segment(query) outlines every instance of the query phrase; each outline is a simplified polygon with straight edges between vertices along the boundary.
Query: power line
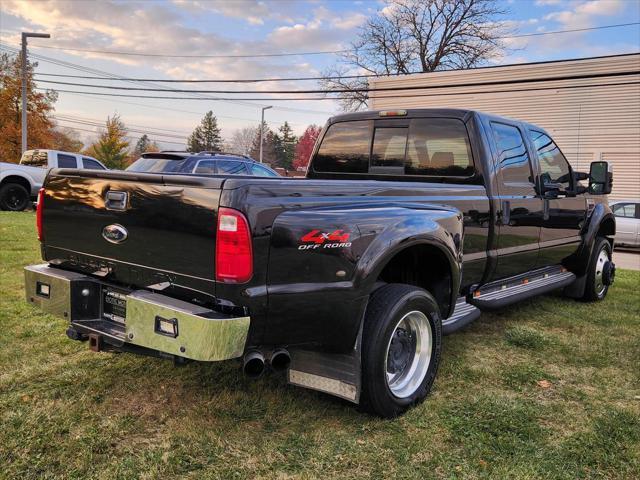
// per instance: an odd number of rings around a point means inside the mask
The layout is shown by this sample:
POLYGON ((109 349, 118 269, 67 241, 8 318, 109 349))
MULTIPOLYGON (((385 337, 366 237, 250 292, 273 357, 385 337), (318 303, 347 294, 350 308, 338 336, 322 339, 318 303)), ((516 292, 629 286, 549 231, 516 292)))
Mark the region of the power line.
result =
MULTIPOLYGON (((47 45, 35 45, 35 47, 40 48, 88 53, 93 53, 122 56, 160 57, 169 58, 255 58, 278 57, 325 55, 353 52, 356 49, 348 49, 319 51, 297 52, 271 53, 246 54, 198 55, 151 53, 124 51, 98 50, 73 48, 47 45)), ((560 34, 580 32, 631 26, 640 24, 640 22, 630 22, 632 23, 617 24, 575 29, 560 30, 547 32, 540 32, 499 37, 497 39, 508 39, 560 34)))
MULTIPOLYGON (((322 94, 379 92, 388 91, 400 91, 449 88, 456 87, 476 87, 515 84, 532 83, 600 78, 634 75, 640 74, 640 70, 622 72, 612 72, 597 74, 586 74, 539 78, 539 79, 497 80, 496 81, 446 85, 389 87, 339 89, 273 90, 204 90, 172 89, 175 93, 224 94, 322 94)), ((40 82, 53 84, 129 91, 161 92, 167 90, 155 88, 133 87, 118 86, 44 80, 39 80, 40 82)))
MULTIPOLYGON (((463 92, 451 92, 427 94, 420 94, 386 95, 370 97, 370 99, 375 98, 409 98, 439 96, 488 94, 553 90, 606 87, 626 85, 640 85, 640 81, 577 85, 557 86, 499 90, 463 92)), ((81 92, 69 90, 57 89, 52 90, 65 93, 89 93, 92 95, 129 98, 163 99, 168 100, 212 100, 212 98, 202 97, 197 98, 191 97, 148 96, 142 95, 93 92, 81 92)), ((338 100, 349 97, 304 97, 276 98, 270 97, 268 101, 309 101, 338 100)), ((47 89, 37 87, 36 90, 46 91, 47 89)), ((252 98, 246 98, 243 100, 255 100, 252 98)), ((430 87, 423 87, 424 90, 430 87)))
MULTIPOLYGON (((158 143, 164 143, 169 144, 180 145, 184 146, 186 142, 179 142, 163 140, 158 139, 154 138, 149 138, 149 140, 158 143)), ((96 134, 97 132, 87 129, 85 129, 77 127, 64 127, 66 128, 70 128, 74 130, 85 132, 89 133, 96 134)), ((133 139, 140 139, 140 137, 128 135, 125 135, 126 138, 133 139)))
MULTIPOLYGON (((130 83, 126 78, 119 75, 108 72, 87 67, 73 63, 34 53, 30 53, 30 56, 38 60, 79 71, 87 72, 92 74, 105 75, 115 79, 130 83)), ((280 106, 274 106, 274 109, 286 111, 327 115, 332 115, 332 112, 326 112, 280 106)), ((251 103, 242 101, 238 99, 225 99, 221 100, 210 98, 207 100, 216 101, 220 101, 258 108, 266 106, 265 104, 251 103)), ((0 42, 0 49, 7 51, 14 54, 19 54, 19 49, 0 42)), ((169 87, 164 88, 168 91, 174 91, 169 87)), ((150 82, 148 82, 150 85, 157 86, 150 82)), ((264 101, 264 99, 256 99, 259 101, 264 101)))
MULTIPOLYGON (((147 130, 142 130, 134 128, 131 128, 127 126, 126 130, 131 132, 143 134, 149 134, 164 137, 178 139, 186 139, 188 135, 177 135, 169 134, 147 130)), ((104 123, 100 122, 90 122, 82 120, 77 120, 62 118, 58 116, 54 116, 52 117, 58 121, 89 126, 93 126, 101 128, 105 128, 104 123)))
MULTIPOLYGON (((162 132, 162 131, 171 133, 172 134, 180 134, 189 135, 189 133, 182 131, 178 131, 174 129, 169 129, 157 127, 151 127, 147 125, 143 125, 135 124, 122 121, 128 126, 143 128, 152 131, 162 132)), ((88 122, 96 123, 100 124, 104 126, 105 124, 104 120, 82 117, 72 115, 55 113, 54 117, 88 122)))
MULTIPOLYGON (((130 102, 122 100, 118 100, 118 104, 124 104, 151 109, 170 111, 181 113, 185 113, 202 117, 205 113, 167 107, 161 107, 154 105, 146 105, 142 103, 130 102)), ((255 118, 240 117, 216 114, 216 118, 222 118, 247 121, 257 124, 259 123, 259 119, 255 118)), ((67 91, 68 94, 88 97, 92 97, 93 100, 98 100, 108 102, 111 101, 107 98, 97 97, 90 93, 73 92, 67 91)), ((291 125, 296 126, 308 126, 308 124, 302 124, 294 122, 287 122, 291 125)), ((277 125, 277 121, 264 121, 269 125, 277 125)), ((35 88, 39 90, 47 90, 39 88, 35 88)))
MULTIPOLYGON (((307 77, 277 77, 253 79, 168 79, 124 77, 121 79, 116 79, 112 77, 106 77, 64 74, 42 73, 34 72, 34 76, 73 78, 92 80, 114 80, 118 81, 126 79, 129 82, 183 83, 250 83, 273 82, 298 81, 315 81, 331 79, 362 79, 375 78, 404 77, 412 75, 425 74, 434 72, 415 71, 404 73, 372 74, 315 76, 307 77)), ((540 62, 535 62, 485 66, 460 69, 440 70, 443 71, 452 72, 464 70, 464 71, 505 67, 554 63, 581 60, 586 58, 572 58, 540 62)), ((586 59, 594 59, 607 58, 607 56, 602 56, 598 57, 587 57, 586 59)), ((635 54, 621 54, 617 56, 627 56, 635 54)))
MULTIPOLYGON (((273 78, 251 79, 159 79, 137 78, 126 78, 127 81, 140 82, 177 83, 252 83, 271 82, 294 81, 315 81, 329 79, 348 79, 375 78, 393 76, 402 76, 427 72, 409 72, 411 73, 385 74, 350 75, 334 76, 298 77, 273 78)), ((111 77, 97 77, 99 76, 90 77, 78 75, 52 74, 48 73, 34 73, 34 75, 41 76, 75 78, 98 80, 117 80, 111 77)))

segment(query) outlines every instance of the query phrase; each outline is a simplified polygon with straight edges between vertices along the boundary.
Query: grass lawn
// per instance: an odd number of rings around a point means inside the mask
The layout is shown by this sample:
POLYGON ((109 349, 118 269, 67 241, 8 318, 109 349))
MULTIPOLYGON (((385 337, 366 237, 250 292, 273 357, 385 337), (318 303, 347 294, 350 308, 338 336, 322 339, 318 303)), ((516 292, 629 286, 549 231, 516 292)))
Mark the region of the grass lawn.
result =
POLYGON ((66 321, 43 314, 23 301, 23 265, 41 261, 32 213, 0 213, 0 478, 86 477, 107 478, 363 478, 640 478, 640 272, 620 271, 607 299, 599 304, 585 304, 553 295, 530 300, 494 314, 485 314, 465 331, 445 338, 442 365, 429 400, 395 421, 385 421, 359 413, 350 404, 319 393, 288 386, 282 377, 272 376, 253 381, 243 378, 237 361, 174 367, 171 362, 125 354, 91 353, 86 345, 65 338, 66 321))

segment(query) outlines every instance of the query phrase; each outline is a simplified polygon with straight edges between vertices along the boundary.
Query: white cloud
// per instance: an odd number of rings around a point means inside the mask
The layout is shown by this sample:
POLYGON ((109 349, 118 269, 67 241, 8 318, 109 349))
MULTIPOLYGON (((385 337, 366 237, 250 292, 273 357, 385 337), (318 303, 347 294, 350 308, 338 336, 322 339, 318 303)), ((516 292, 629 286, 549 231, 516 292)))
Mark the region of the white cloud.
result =
POLYGON ((268 42, 278 48, 288 51, 300 51, 305 49, 314 51, 323 50, 338 50, 343 48, 344 43, 354 38, 354 30, 365 21, 367 16, 359 12, 344 12, 339 16, 322 6, 313 10, 313 17, 307 21, 275 28, 267 37, 268 42))
POLYGON ((281 0, 268 2, 260 0, 172 0, 173 4, 180 8, 195 14, 200 14, 203 12, 214 12, 230 18, 235 18, 243 20, 252 25, 263 25, 266 20, 276 20, 288 23, 293 23, 292 13, 296 11, 300 4, 294 0, 281 0))
POLYGON ((546 15, 543 19, 559 22, 566 29, 588 28, 594 26, 599 18, 602 17, 617 15, 624 10, 625 4, 624 0, 591 0, 589 1, 576 3, 571 10, 565 10, 553 12, 546 15))

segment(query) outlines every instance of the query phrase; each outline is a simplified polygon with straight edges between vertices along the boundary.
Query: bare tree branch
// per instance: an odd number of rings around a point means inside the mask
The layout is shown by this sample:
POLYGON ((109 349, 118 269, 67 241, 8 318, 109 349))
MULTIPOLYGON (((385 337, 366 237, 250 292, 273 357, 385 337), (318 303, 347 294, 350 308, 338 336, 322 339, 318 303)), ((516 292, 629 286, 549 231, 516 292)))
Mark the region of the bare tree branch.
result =
MULTIPOLYGON (((382 75, 405 74, 416 72, 430 72, 438 70, 473 68, 503 54, 507 47, 502 40, 510 32, 497 20, 508 12, 497 5, 497 0, 387 0, 386 6, 362 26, 349 51, 342 54, 337 64, 325 71, 321 85, 328 90, 365 88, 369 85, 366 79, 341 79, 334 76, 359 73, 382 75)), ((366 92, 340 93, 339 101, 343 110, 354 111, 366 106, 368 98, 366 92)))

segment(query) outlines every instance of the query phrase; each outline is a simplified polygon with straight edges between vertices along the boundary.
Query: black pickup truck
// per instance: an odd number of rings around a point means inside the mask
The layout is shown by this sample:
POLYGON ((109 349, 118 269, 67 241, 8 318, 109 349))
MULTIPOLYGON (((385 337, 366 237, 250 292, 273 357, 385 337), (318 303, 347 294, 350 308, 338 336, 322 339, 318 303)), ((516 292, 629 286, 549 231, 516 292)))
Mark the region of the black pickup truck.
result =
POLYGON ((440 361, 442 334, 457 330, 487 311, 562 287, 566 296, 591 301, 603 299, 616 274, 612 256, 615 221, 605 199, 612 182, 607 162, 593 162, 589 174, 574 171, 548 133, 536 126, 469 110, 429 109, 361 112, 330 118, 315 148, 306 180, 56 169, 51 171, 40 194, 36 216, 44 264, 26 267, 26 301, 69 320, 68 337, 87 342, 93 350, 125 351, 170 358, 177 362, 243 358, 245 373, 258 376, 266 369, 284 370, 290 383, 340 396, 384 417, 394 417, 425 398, 431 387, 440 361))

